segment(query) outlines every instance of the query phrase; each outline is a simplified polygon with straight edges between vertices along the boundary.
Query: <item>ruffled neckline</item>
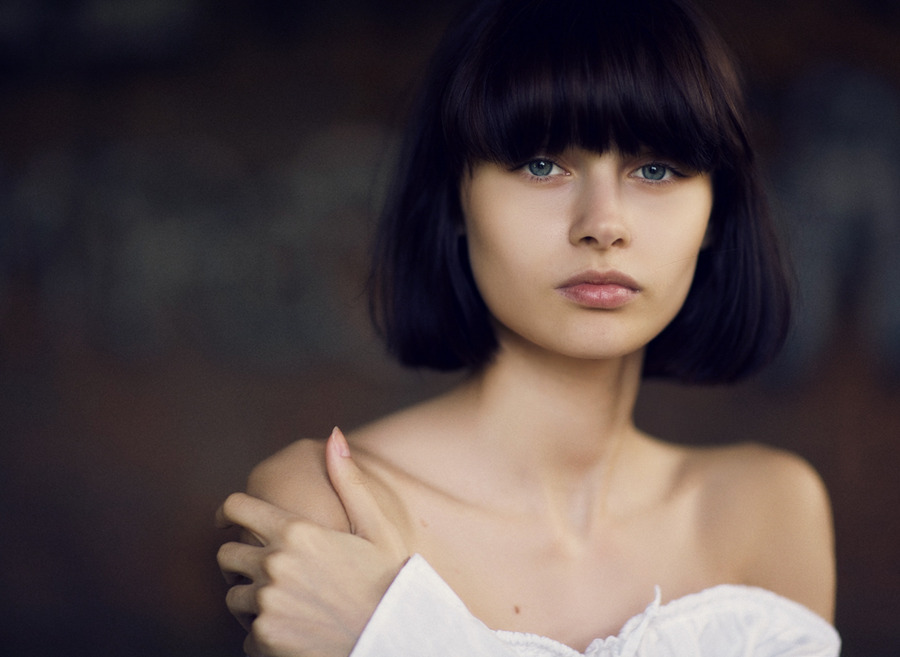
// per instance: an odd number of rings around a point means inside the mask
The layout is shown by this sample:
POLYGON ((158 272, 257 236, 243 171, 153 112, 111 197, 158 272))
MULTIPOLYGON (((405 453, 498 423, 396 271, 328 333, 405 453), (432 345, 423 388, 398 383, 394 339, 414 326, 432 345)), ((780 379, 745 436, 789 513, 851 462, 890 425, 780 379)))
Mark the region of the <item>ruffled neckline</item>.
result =
POLYGON ((832 624, 804 605, 767 589, 750 585, 718 584, 698 592, 690 593, 662 604, 660 587, 656 587, 654 600, 641 612, 626 621, 617 635, 594 639, 583 654, 558 640, 536 634, 495 629, 496 634, 505 642, 513 646, 539 648, 554 657, 589 657, 609 655, 618 655, 625 657, 635 654, 647 629, 655 622, 662 623, 704 613, 721 611, 723 606, 737 602, 754 602, 771 607, 778 607, 791 616, 819 629, 825 635, 833 635, 835 642, 840 640, 832 624))

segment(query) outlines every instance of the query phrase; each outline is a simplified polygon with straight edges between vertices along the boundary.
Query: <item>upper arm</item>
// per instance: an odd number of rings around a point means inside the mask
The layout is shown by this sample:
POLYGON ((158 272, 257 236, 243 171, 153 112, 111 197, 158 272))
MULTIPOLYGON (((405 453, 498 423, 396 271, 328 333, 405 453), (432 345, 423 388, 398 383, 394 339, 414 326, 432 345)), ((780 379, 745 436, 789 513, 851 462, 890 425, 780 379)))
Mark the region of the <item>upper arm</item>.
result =
POLYGON ((817 472, 804 460, 792 454, 761 448, 761 452, 755 457, 748 483, 755 492, 755 511, 750 514, 755 529, 747 572, 747 583, 766 588, 803 604, 829 621, 833 621, 836 583, 832 516, 827 491, 817 472))
POLYGON ((325 465, 324 442, 315 440, 301 440, 290 445, 257 465, 252 471, 248 479, 247 492, 286 510, 299 515, 312 522, 331 529, 349 531, 350 526, 342 504, 330 482, 325 465))

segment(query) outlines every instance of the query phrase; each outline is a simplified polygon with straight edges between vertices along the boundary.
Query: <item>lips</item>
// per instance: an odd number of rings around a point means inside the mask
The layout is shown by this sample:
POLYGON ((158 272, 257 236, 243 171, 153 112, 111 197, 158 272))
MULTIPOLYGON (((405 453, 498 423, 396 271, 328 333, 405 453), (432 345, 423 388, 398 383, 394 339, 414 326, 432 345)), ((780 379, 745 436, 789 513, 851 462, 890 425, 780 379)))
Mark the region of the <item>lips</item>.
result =
POLYGON ((589 308, 605 309, 609 310, 621 307, 633 300, 642 290, 635 280, 621 272, 613 271, 606 272, 586 271, 578 274, 568 279, 557 287, 557 291, 563 296, 578 305, 589 308))

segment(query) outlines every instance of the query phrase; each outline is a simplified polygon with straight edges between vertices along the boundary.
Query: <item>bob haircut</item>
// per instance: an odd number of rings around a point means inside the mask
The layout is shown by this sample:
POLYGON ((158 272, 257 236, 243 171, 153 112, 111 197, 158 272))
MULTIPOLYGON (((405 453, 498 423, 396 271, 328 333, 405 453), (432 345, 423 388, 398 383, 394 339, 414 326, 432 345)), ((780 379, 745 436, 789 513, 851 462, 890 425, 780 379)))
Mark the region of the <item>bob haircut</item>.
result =
POLYGON ((489 0, 477 2, 452 25, 436 52, 409 124, 399 169, 376 235, 370 284, 372 317, 390 352, 404 364, 444 370, 477 369, 489 362, 498 348, 491 317, 475 285, 468 262, 459 194, 461 179, 471 165, 483 161, 515 166, 538 155, 553 155, 573 146, 600 153, 613 149, 632 155, 645 149, 712 176, 714 196, 709 244, 700 253, 692 286, 679 314, 646 348, 643 376, 668 378, 687 383, 722 383, 743 378, 771 360, 784 342, 790 311, 787 277, 746 134, 740 85, 730 58, 716 33, 685 0, 552 0, 489 0))

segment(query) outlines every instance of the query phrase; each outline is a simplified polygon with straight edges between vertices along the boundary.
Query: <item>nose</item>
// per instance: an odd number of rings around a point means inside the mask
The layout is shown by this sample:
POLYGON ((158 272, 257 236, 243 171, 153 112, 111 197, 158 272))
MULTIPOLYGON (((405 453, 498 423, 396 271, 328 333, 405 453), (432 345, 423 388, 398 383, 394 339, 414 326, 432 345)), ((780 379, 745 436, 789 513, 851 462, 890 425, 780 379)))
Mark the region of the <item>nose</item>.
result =
POLYGON ((586 245, 601 249, 626 246, 631 240, 621 189, 615 175, 591 176, 583 180, 574 203, 572 221, 570 228, 570 242, 574 245, 586 245))

